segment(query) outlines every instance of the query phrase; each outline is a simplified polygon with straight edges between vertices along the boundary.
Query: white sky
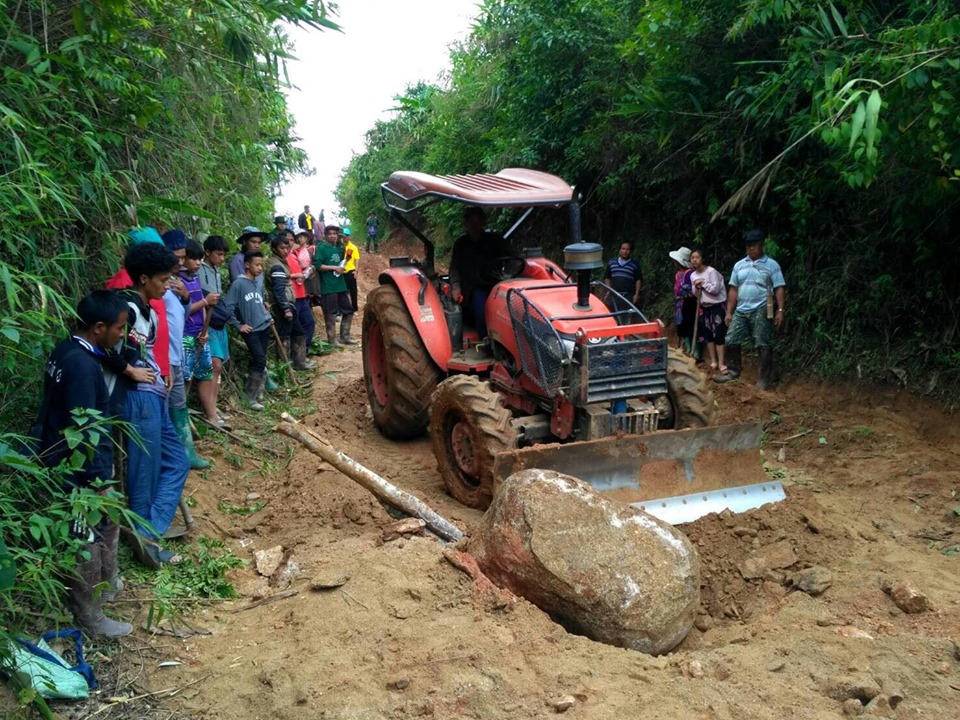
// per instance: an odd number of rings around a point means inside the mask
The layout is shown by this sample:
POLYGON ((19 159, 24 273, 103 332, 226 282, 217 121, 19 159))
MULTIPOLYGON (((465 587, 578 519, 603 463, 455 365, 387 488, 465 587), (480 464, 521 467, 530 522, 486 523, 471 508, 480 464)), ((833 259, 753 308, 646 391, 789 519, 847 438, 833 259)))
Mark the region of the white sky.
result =
POLYGON ((307 151, 309 165, 317 170, 313 176, 298 177, 283 187, 276 201, 276 211, 297 216, 308 203, 315 217, 324 208, 327 222, 332 221, 339 206, 333 197, 340 174, 353 155, 363 150, 364 134, 397 103, 392 99, 418 80, 433 82, 449 67, 449 44, 466 38, 472 19, 477 13, 477 0, 340 0, 340 18, 333 18, 343 29, 342 33, 291 28, 297 59, 287 62, 290 80, 294 87, 288 94, 289 110, 294 116, 301 147, 307 151))

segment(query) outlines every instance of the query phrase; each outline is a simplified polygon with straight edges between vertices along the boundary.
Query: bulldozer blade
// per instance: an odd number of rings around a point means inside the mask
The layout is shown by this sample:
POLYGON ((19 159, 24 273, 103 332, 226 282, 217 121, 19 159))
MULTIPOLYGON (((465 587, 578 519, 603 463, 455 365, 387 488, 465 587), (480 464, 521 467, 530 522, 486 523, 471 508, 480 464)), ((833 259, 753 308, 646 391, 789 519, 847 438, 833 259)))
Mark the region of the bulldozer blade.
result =
POLYGON ((740 512, 785 499, 782 483, 768 477, 761 466, 759 451, 762 428, 760 422, 673 431, 660 431, 642 435, 621 435, 590 441, 536 446, 499 453, 495 459, 494 476, 499 481, 520 470, 536 468, 552 470, 574 476, 616 499, 639 508, 671 524, 681 524, 724 509, 740 512))

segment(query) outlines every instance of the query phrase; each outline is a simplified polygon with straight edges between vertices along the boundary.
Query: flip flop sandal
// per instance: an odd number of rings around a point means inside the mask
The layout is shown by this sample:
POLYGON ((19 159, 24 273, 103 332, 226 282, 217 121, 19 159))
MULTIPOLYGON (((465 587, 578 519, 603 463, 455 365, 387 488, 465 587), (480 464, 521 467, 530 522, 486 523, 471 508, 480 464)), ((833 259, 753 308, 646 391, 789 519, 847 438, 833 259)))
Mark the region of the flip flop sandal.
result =
POLYGON ((168 549, 157 546, 158 548, 158 558, 162 564, 177 565, 181 563, 183 559, 182 556, 168 549))
POLYGON ((151 562, 155 563, 157 569, 166 564, 175 565, 179 564, 183 558, 179 555, 170 550, 163 548, 157 544, 146 541, 144 543, 145 553, 149 558, 151 562))
POLYGON ((222 412, 218 410, 217 413, 219 419, 224 420, 228 420, 232 417, 231 416, 222 412))

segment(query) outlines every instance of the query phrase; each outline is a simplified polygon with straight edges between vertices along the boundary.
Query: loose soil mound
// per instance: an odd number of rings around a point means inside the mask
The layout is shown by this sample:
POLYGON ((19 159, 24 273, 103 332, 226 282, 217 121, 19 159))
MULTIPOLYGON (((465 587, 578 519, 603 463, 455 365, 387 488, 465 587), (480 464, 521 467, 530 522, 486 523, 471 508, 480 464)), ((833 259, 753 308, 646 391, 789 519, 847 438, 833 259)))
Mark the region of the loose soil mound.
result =
POLYGON ((844 557, 849 550, 850 542, 830 525, 809 492, 795 491, 786 501, 735 515, 728 512, 710 515, 683 526, 683 530, 696 546, 701 558, 701 599, 704 611, 717 620, 748 620, 764 609, 770 597, 779 598, 783 596, 783 589, 794 571, 816 565, 828 564, 844 557))

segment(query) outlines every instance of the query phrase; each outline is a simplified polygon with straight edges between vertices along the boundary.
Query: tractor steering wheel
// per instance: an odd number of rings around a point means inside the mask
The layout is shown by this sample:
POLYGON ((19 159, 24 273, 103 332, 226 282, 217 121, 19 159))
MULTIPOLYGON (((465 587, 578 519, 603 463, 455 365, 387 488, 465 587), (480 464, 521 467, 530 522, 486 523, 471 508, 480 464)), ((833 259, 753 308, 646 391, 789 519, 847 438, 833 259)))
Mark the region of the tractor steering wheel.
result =
POLYGON ((525 259, 517 256, 507 255, 490 259, 485 261, 482 273, 488 280, 495 284, 501 281, 516 278, 522 273, 525 267, 526 263, 525 259))

